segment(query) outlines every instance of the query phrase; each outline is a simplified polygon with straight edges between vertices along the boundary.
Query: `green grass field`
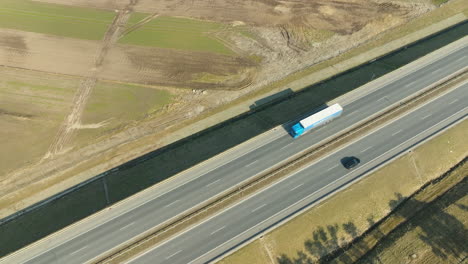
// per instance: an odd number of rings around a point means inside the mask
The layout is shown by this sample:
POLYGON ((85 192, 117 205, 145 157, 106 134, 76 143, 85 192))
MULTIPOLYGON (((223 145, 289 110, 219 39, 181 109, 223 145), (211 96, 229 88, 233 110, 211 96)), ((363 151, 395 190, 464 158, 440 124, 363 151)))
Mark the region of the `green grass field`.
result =
MULTIPOLYGON (((183 18, 167 17, 157 17, 123 37, 119 42, 123 44, 127 44, 149 46, 164 48, 171 48, 185 50, 215 52, 223 54, 233 54, 233 52, 209 34, 221 30, 224 25, 217 23, 183 18)), ((130 18, 127 27, 131 27, 139 22, 143 19, 149 16, 149 14, 139 13, 133 13, 130 18)))
POLYGON ((65 77, 48 75, 40 72, 22 71, 6 68, 1 68, 0 73, 0 128, 0 143, 1 147, 0 152, 0 175, 3 176, 8 172, 26 165, 40 158, 47 150, 54 138, 56 132, 70 110, 70 106, 75 92, 80 80, 65 77), (2 110, 8 114, 1 114, 2 110))
POLYGON ((0 27, 25 31, 68 37, 92 40, 100 40, 104 35, 108 27, 115 16, 115 12, 88 8, 74 7, 34 2, 27 0, 0 0, 0 27))
POLYGON ((102 82, 97 84, 93 91, 84 111, 81 123, 84 125, 95 124, 103 122, 103 126, 91 129, 81 129, 77 131, 74 144, 81 145, 89 141, 132 123, 137 122, 148 116, 151 116, 162 110, 163 106, 171 102, 172 96, 168 91, 137 86, 121 84, 105 83, 102 82))
POLYGON ((436 5, 440 5, 447 2, 449 0, 432 0, 432 3, 436 5))
POLYGON ((145 115, 154 113, 171 100, 171 96, 169 92, 162 90, 137 86, 120 84, 98 83, 93 92, 86 108, 83 122, 88 123, 99 122, 109 118, 116 118, 125 121, 137 120, 143 118, 145 115))

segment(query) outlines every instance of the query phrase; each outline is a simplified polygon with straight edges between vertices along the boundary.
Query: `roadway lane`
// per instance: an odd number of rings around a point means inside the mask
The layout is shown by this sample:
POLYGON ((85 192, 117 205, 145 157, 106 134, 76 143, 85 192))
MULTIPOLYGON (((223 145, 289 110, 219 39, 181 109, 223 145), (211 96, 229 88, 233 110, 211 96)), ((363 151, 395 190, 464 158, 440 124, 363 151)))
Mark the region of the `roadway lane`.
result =
MULTIPOLYGON (((448 118, 456 115, 459 119, 468 116, 468 81, 462 86, 410 113, 317 162, 295 174, 240 203, 185 232, 135 259, 129 263, 202 263, 211 259, 225 250, 236 245, 234 244, 226 245, 225 243, 243 233, 257 226, 273 216, 278 214, 297 202, 305 199, 312 194, 316 194, 310 202, 318 200, 323 194, 318 192, 326 187, 331 188, 338 188, 343 182, 339 179, 351 180, 364 175, 366 170, 369 170, 390 157, 381 157, 393 149, 448 118), (362 160, 359 169, 350 172, 340 164, 340 160, 347 156, 357 156, 362 160), (218 249, 218 252, 213 252, 209 255, 203 255, 214 249, 218 249), (330 187, 330 183, 335 183, 336 186, 330 187), (224 248, 217 248, 222 244, 224 248)), ((254 230, 250 235, 254 235, 258 230, 254 230)))
POLYGON ((220 193, 281 162, 295 153, 299 152, 356 123, 383 109, 387 106, 399 101, 438 81, 448 75, 468 66, 468 46, 460 48, 428 65, 396 80, 371 93, 344 106, 344 113, 340 118, 298 139, 294 140, 284 132, 268 144, 262 146, 243 156, 202 175, 194 180, 180 186, 93 229, 87 231, 71 239, 32 258, 28 263, 81 263, 92 259, 153 227, 165 222, 204 201, 220 193))

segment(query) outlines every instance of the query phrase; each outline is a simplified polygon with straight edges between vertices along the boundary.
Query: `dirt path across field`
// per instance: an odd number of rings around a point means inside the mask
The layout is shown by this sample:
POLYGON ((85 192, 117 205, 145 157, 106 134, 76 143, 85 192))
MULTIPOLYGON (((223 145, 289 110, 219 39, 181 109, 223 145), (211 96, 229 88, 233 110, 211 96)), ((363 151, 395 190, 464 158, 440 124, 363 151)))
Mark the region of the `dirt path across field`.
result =
POLYGON ((96 57, 94 66, 90 71, 88 76, 83 79, 74 97, 72 105, 72 110, 58 131, 54 141, 45 155, 44 159, 52 157, 65 151, 64 147, 67 145, 73 133, 73 130, 79 127, 80 121, 88 99, 98 80, 97 76, 104 60, 110 49, 116 42, 119 38, 122 30, 127 22, 133 9, 133 6, 140 0, 130 0, 127 6, 121 10, 116 11, 118 12, 112 23, 108 29, 104 37, 101 48, 96 57))

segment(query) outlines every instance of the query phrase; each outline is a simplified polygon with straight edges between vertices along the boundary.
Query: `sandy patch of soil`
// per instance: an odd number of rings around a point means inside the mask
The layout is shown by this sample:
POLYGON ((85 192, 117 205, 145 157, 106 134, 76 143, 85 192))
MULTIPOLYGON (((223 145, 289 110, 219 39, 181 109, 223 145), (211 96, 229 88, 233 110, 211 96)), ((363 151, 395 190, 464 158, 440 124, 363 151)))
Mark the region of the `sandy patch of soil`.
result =
POLYGON ((47 72, 82 76, 91 69, 93 64, 95 55, 99 47, 98 42, 84 40, 72 39, 29 32, 5 29, 0 29, 0 65, 17 68, 38 70, 47 72))

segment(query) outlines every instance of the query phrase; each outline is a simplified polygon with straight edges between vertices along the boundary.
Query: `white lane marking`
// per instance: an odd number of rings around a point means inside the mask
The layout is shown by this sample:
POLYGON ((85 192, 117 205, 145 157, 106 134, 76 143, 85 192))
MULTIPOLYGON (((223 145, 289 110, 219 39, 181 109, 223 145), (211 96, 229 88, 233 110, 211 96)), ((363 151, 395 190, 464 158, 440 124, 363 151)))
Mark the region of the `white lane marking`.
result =
POLYGON ((258 160, 256 160, 252 162, 245 166, 246 167, 248 167, 258 162, 258 160))
POLYGON ((251 211, 252 213, 264 207, 265 206, 267 205, 265 204, 264 204, 260 206, 251 211))
POLYGON ((457 61, 464 59, 466 56, 466 55, 462 57, 461 57, 456 60, 457 61))
POLYGON ((386 97, 383 97, 379 99, 376 101, 378 102, 386 99, 386 97))
POLYGON ((429 114, 425 116, 421 119, 423 120, 433 115, 431 114, 429 114))
POLYGON ((72 255, 73 255, 81 251, 86 248, 88 247, 86 246, 85 246, 69 254, 72 255))
POLYGON ((356 110, 354 112, 353 110, 350 114, 349 112, 348 115, 352 115, 358 111, 356 110))
POLYGON ((439 68, 435 70, 431 73, 436 73, 442 70, 442 68, 439 68))
POLYGON ((448 104, 450 105, 458 101, 458 99, 456 99, 452 101, 448 104))
POLYGON ((290 143, 280 148, 280 150, 285 148, 291 145, 292 144, 294 143, 290 143))
POLYGON ((339 165, 334 165, 334 166, 327 169, 326 171, 329 171, 337 167, 339 165))
POLYGON ((367 148, 362 150, 361 153, 363 153, 372 148, 372 146, 371 146, 367 148))
POLYGON ((221 180, 222 179, 219 179, 215 180, 215 181, 210 183, 206 185, 206 187, 210 187, 209 186, 214 184, 221 180))
POLYGON ((181 250, 178 251, 170 255, 165 258, 167 260, 176 255, 180 253, 181 252, 183 251, 181 250))
POLYGON ((177 200, 171 203, 166 205, 165 208, 166 208, 180 201, 181 200, 177 200))
POLYGON ((391 135, 394 136, 400 133, 401 132, 403 131, 401 130, 399 130, 395 132, 391 135))
POLYGON ((122 230, 134 224, 136 222, 132 222, 132 223, 126 225, 119 229, 120 230, 122 230))
POLYGON ((305 183, 302 183, 300 184, 295 187, 289 190, 292 191, 298 188, 304 184, 305 183))
POLYGON ((211 233, 210 235, 212 235, 220 231, 226 227, 224 226, 212 232, 211 233))
POLYGON ((410 83, 405 85, 405 87, 407 87, 411 86, 418 81, 414 81, 410 83))

